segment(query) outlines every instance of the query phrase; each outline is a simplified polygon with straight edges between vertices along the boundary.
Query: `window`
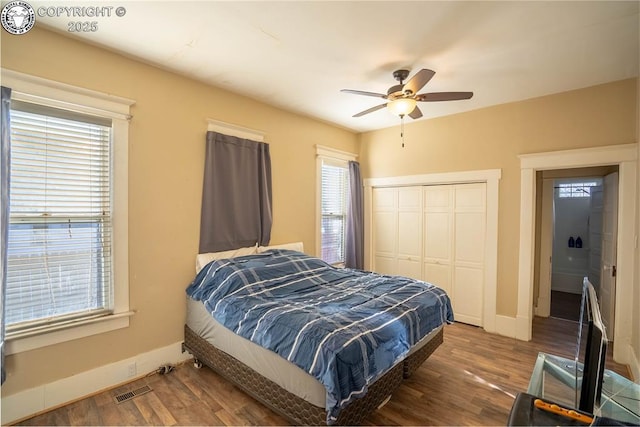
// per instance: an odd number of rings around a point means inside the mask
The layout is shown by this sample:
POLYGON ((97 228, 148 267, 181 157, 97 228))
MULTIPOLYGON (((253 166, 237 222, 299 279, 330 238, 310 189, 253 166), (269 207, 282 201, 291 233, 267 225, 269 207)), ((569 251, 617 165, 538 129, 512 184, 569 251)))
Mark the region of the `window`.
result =
POLYGON ((130 107, 134 101, 11 71, 1 69, 3 85, 12 88, 10 222, 8 241, 7 282, 5 309, 7 329, 7 355, 126 327, 133 312, 129 311, 128 264, 128 131, 130 107))
POLYGON ((111 120, 88 116, 22 102, 12 102, 11 125, 10 223, 8 241, 6 300, 6 323, 9 330, 28 329, 43 323, 49 324, 75 317, 91 316, 111 312, 113 308, 111 266, 112 219, 111 214, 111 120))
POLYGON ((597 182, 575 182, 571 183, 560 183, 557 188, 558 188, 558 198, 586 198, 590 197, 591 186, 592 187, 599 185, 597 182))
POLYGON ((335 264, 344 263, 345 257, 345 238, 346 216, 349 183, 348 176, 348 168, 347 164, 336 164, 325 159, 322 164, 322 174, 321 183, 322 187, 321 202, 322 217, 321 224, 321 240, 322 249, 321 258, 325 261, 331 264, 335 264))
POLYGON ((317 146, 318 170, 318 207, 317 250, 318 256, 328 263, 339 265, 345 263, 345 242, 347 206, 349 194, 349 178, 348 161, 357 159, 355 155, 326 147, 317 146))

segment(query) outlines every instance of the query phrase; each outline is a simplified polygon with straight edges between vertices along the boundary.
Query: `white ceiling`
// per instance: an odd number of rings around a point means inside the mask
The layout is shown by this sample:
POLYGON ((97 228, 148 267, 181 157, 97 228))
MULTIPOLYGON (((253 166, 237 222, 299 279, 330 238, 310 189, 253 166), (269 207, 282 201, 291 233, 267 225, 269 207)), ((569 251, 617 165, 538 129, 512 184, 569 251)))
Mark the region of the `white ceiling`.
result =
POLYGON ((452 1, 282 1, 113 1, 103 2, 31 1, 31 6, 121 6, 126 8, 126 15, 101 18, 37 17, 37 23, 210 84, 292 111, 317 118, 359 132, 398 125, 399 119, 383 109, 359 118, 351 115, 385 101, 371 97, 340 93, 342 88, 384 93, 395 83, 391 73, 398 68, 410 68, 413 74, 423 67, 437 72, 421 92, 454 91, 474 91, 472 100, 420 103, 425 119, 634 77, 639 75, 639 1, 540 2, 452 1), (97 32, 68 33, 68 22, 94 20, 99 23, 97 32))

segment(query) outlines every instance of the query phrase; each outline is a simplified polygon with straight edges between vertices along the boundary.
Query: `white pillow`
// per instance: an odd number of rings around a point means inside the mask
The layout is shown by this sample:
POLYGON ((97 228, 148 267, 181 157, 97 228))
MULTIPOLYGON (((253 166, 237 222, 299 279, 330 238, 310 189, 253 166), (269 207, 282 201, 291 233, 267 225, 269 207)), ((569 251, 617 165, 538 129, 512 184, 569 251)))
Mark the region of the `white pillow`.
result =
POLYGON ((209 263, 215 260, 226 258, 231 258, 240 256, 256 254, 257 253, 257 249, 256 245, 251 247, 245 247, 226 251, 206 253, 202 254, 198 254, 196 258, 196 274, 200 272, 201 269, 209 263))
POLYGON ((300 252, 304 252, 303 246, 303 242, 296 242, 292 243, 282 244, 277 245, 267 246, 260 246, 256 249, 258 253, 262 253, 268 250, 273 249, 287 249, 296 251, 300 252))

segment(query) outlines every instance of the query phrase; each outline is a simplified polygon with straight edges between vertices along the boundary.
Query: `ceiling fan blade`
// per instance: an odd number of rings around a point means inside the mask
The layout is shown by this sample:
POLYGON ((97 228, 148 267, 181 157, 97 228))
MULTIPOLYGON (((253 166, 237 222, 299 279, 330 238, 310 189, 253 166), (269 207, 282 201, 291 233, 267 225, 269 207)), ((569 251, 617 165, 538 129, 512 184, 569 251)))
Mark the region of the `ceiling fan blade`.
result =
POLYGON ((364 91, 345 89, 341 89, 341 92, 368 96, 379 97, 385 99, 387 99, 387 95, 378 93, 364 91))
POLYGON ((387 104, 386 103, 368 109, 354 115, 352 116, 355 117, 360 117, 383 108, 386 107, 387 104))
POLYGON ((408 115, 413 119, 417 119, 423 116, 423 115, 420 109, 416 106, 412 112, 408 115))
POLYGON ((427 93, 416 95, 415 99, 418 101, 427 102, 445 101, 460 100, 470 99, 473 95, 473 92, 435 92, 433 93, 427 93))
POLYGON ((427 69, 422 69, 417 73, 404 85, 403 90, 404 93, 410 95, 410 96, 416 94, 426 83, 430 81, 435 74, 435 72, 431 70, 427 69))

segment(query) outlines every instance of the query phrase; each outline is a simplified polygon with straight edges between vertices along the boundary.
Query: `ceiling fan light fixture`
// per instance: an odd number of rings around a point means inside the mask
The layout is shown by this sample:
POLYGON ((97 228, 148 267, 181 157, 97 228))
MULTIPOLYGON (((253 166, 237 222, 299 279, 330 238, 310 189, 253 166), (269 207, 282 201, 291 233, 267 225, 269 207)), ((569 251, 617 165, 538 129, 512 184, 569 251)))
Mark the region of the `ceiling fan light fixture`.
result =
POLYGON ((399 116, 403 116, 411 113, 415 108, 417 104, 416 100, 413 98, 399 98, 389 102, 387 105, 388 109, 394 114, 399 116))
POLYGON ((394 78, 400 83, 389 88, 386 94, 382 93, 371 92, 347 89, 341 89, 342 92, 375 97, 387 100, 387 102, 367 109, 356 114, 352 117, 360 117, 387 107, 390 112, 395 115, 403 118, 407 115, 414 120, 419 119, 424 116, 421 111, 417 106, 417 102, 433 102, 469 99, 473 96, 473 92, 441 92, 419 93, 422 88, 431 80, 435 73, 432 69, 421 69, 405 83, 403 82, 409 75, 409 70, 398 70, 393 73, 394 78))

